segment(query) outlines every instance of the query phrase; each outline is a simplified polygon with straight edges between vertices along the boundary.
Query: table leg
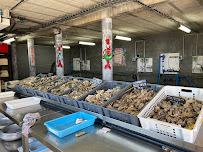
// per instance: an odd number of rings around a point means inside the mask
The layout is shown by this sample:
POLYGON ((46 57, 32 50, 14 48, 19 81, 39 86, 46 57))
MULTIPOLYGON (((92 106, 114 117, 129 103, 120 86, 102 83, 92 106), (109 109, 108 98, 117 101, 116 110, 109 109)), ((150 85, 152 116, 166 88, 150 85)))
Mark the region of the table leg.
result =
POLYGON ((28 137, 27 137, 22 134, 22 140, 23 152, 29 152, 29 144, 28 137))

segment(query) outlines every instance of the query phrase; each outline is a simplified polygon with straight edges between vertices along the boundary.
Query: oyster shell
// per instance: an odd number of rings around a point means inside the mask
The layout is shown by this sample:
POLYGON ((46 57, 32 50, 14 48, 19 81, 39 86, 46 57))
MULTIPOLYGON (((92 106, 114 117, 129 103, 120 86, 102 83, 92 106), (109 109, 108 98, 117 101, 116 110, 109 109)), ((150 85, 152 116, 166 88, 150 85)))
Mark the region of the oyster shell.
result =
POLYGON ((47 83, 49 84, 43 85, 38 87, 37 90, 42 92, 46 92, 50 89, 66 81, 67 80, 62 79, 58 79, 60 80, 57 80, 53 82, 47 83))
POLYGON ((78 99, 80 97, 84 95, 90 91, 94 88, 98 86, 97 84, 92 84, 87 80, 86 80, 81 84, 79 85, 75 88, 74 88, 70 94, 64 95, 62 96, 69 98, 78 99))
POLYGON ((82 82, 81 80, 75 79, 69 79, 69 81, 60 86, 56 88, 51 90, 51 93, 57 95, 61 94, 61 93, 65 92, 65 91, 70 89, 82 82))
POLYGON ((151 91, 147 89, 142 89, 144 90, 133 90, 132 92, 124 94, 119 100, 116 100, 116 103, 115 101, 112 107, 111 105, 107 106, 107 108, 111 108, 128 113, 133 115, 137 115, 139 111, 143 108, 145 104, 149 102, 155 94, 155 93, 152 89, 151 91))
POLYGON ((168 101, 166 101, 166 98, 165 98, 155 106, 153 111, 149 114, 149 117, 152 118, 157 119, 161 121, 164 121, 175 124, 180 125, 184 128, 188 128, 195 124, 196 118, 198 117, 198 113, 199 114, 203 104, 201 101, 195 100, 191 98, 182 97, 178 97, 186 100, 185 104, 184 104, 172 103, 168 101))

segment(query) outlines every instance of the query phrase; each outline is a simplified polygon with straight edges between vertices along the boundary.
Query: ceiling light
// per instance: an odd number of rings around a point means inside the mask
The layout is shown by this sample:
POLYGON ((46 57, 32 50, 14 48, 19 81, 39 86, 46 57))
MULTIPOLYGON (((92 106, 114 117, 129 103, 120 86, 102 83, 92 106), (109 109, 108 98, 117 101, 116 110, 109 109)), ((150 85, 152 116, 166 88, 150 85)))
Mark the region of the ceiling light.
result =
POLYGON ((191 31, 191 29, 181 24, 180 24, 179 28, 177 28, 187 33, 190 33, 191 31))
POLYGON ((92 42, 87 42, 79 41, 79 44, 83 45, 87 45, 94 46, 96 44, 92 42))
POLYGON ((3 41, 3 43, 11 44, 11 42, 15 41, 15 38, 10 38, 8 39, 3 41))
POLYGON ((115 39, 123 40, 127 41, 131 41, 131 38, 122 36, 116 36, 115 39))
POLYGON ((62 46, 63 49, 70 49, 70 46, 62 46))

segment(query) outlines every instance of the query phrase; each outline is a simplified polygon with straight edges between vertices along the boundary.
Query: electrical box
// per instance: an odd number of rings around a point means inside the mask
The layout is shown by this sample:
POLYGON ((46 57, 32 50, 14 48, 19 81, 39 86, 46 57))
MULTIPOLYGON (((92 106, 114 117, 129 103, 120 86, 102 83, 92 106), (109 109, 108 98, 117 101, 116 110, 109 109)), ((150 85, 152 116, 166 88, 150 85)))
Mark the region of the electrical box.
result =
POLYGON ((82 63, 82 70, 88 70, 89 72, 90 68, 90 60, 83 60, 82 63))
POLYGON ((203 73, 203 56, 192 56, 192 73, 203 73))
POLYGON ((152 68, 153 66, 153 58, 138 58, 137 61, 137 72, 153 72, 152 68))
POLYGON ((80 58, 73 58, 73 70, 76 71, 80 71, 80 58))
POLYGON ((161 55, 159 60, 160 64, 159 62, 160 66, 160 74, 177 74, 179 72, 180 68, 179 69, 180 54, 178 53, 164 53, 162 54, 161 55))

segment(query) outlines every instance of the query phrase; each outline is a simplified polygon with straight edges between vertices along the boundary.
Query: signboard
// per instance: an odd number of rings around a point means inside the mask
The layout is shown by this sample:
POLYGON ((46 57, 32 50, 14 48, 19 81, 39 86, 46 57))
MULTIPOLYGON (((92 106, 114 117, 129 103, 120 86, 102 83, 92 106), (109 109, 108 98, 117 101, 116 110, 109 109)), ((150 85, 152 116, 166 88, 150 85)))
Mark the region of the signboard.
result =
POLYGON ((113 51, 114 57, 113 55, 113 60, 114 66, 126 66, 126 48, 115 48, 113 51))

